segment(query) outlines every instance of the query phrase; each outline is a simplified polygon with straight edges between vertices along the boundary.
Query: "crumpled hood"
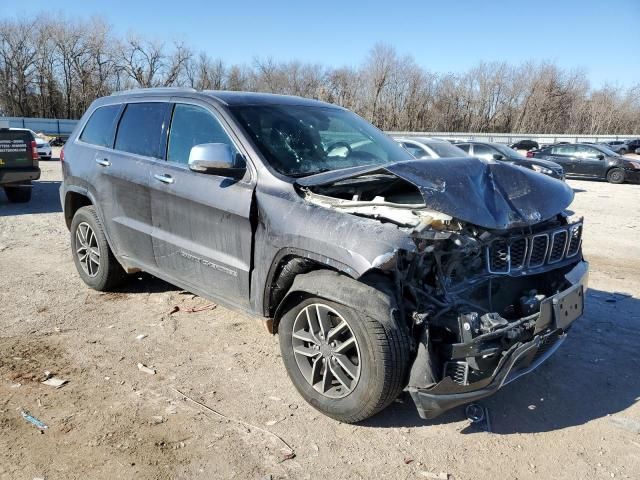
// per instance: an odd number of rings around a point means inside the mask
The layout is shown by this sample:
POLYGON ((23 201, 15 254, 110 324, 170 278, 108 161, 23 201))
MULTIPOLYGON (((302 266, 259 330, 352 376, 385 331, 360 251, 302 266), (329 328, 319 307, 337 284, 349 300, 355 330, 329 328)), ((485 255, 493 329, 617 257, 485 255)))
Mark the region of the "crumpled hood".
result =
POLYGON ((308 187, 327 185, 342 180, 375 173, 390 173, 416 186, 420 192, 427 207, 458 219, 484 228, 501 230, 531 225, 544 221, 563 211, 573 200, 573 190, 563 182, 533 171, 513 166, 503 162, 482 160, 477 158, 454 158, 405 161, 378 166, 355 167, 313 175, 295 180, 298 185, 308 187))

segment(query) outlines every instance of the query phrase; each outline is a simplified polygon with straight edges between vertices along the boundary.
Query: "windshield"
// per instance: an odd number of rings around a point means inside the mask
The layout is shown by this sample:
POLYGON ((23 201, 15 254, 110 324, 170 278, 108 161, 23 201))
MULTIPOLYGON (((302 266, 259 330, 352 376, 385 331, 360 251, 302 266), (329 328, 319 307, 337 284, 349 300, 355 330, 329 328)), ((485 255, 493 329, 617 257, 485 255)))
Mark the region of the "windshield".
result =
POLYGON ((499 144, 493 144, 493 147, 497 150, 507 158, 516 159, 520 160, 521 159, 525 159, 527 158, 514 150, 505 145, 499 144))
POLYGON ((239 123, 243 126, 262 154, 271 165, 282 174, 297 177, 326 171, 366 165, 377 165, 412 159, 409 153, 380 131, 358 116, 350 111, 329 107, 277 105, 253 105, 230 107, 229 109, 239 123))
POLYGON ((460 148, 447 142, 431 142, 426 144, 439 155, 438 156, 445 158, 450 157, 465 157, 469 155, 466 152, 460 148))

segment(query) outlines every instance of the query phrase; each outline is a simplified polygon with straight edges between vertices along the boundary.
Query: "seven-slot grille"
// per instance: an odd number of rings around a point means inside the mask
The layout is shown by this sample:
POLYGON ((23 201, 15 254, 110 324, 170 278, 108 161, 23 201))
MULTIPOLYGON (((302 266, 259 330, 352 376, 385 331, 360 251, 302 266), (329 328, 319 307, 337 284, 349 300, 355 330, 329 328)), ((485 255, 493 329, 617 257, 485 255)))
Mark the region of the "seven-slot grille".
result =
POLYGON ((560 262, 564 259, 574 257, 580 251, 582 232, 582 223, 576 223, 559 229, 548 232, 509 238, 499 238, 492 241, 487 247, 487 264, 489 272, 507 274, 511 272, 528 268, 535 268, 560 262))

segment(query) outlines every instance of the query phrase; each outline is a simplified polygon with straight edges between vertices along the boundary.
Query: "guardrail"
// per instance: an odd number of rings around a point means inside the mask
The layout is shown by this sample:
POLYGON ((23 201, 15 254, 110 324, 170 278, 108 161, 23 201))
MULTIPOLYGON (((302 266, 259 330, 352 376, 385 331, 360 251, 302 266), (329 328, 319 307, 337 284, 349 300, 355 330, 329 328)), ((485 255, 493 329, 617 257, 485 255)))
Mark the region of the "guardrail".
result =
MULTIPOLYGON (((552 134, 518 133, 484 133, 462 132, 422 132, 390 131, 386 134, 397 136, 421 136, 442 138, 452 140, 468 140, 487 141, 507 144, 514 143, 520 140, 534 140, 541 144, 548 144, 560 142, 606 142, 616 140, 622 140, 638 138, 638 136, 628 135, 586 135, 552 134)), ((78 121, 76 120, 17 117, 0 117, 0 127, 28 128, 38 133, 59 136, 68 136, 73 130, 78 121)))
POLYGON ((25 128, 30 129, 37 133, 42 133, 53 136, 69 136, 77 124, 78 120, 54 119, 39 118, 17 117, 0 117, 0 127, 19 128, 25 128))
POLYGON ((420 132, 390 131, 386 133, 392 136, 415 137, 424 137, 441 138, 449 140, 476 141, 482 141, 509 144, 515 143, 521 140, 533 140, 541 144, 552 144, 560 142, 578 143, 579 142, 607 142, 615 140, 621 140, 634 139, 640 137, 637 135, 586 135, 562 134, 542 134, 520 133, 484 133, 462 132, 420 132))

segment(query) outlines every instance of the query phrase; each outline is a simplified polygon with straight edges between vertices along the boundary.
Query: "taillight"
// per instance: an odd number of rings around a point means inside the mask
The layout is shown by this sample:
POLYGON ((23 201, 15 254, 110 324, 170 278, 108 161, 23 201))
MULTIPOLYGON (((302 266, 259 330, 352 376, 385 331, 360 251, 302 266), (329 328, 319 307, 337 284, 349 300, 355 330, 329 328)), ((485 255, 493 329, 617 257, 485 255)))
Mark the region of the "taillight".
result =
POLYGON ((535 156, 533 151, 527 151, 526 153, 526 157, 529 158, 533 158, 535 156))
POLYGON ((31 144, 31 153, 32 159, 33 161, 38 160, 39 160, 39 155, 37 149, 37 145, 36 141, 32 141, 31 144))
POLYGON ((64 149, 61 149, 60 152, 60 162, 64 162, 64 149))

